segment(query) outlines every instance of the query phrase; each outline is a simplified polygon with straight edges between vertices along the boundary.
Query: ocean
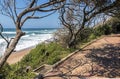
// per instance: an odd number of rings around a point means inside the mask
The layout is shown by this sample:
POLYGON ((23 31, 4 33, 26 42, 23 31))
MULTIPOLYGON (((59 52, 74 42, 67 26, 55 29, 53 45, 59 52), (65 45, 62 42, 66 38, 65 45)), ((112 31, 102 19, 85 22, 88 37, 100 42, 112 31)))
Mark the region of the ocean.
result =
MULTIPOLYGON (((22 31, 26 33, 26 35, 21 38, 17 45, 15 49, 17 51, 25 49, 36 45, 40 43, 45 41, 46 40, 52 39, 53 37, 53 33, 58 29, 56 28, 25 28, 21 30, 24 30, 22 31)), ((11 28, 5 28, 3 34, 6 38, 7 36, 7 39, 13 38, 15 35, 16 34, 15 29, 11 28)), ((4 53, 7 42, 6 44, 5 40, 3 40, 0 36, 0 55, 1 57, 4 53)))

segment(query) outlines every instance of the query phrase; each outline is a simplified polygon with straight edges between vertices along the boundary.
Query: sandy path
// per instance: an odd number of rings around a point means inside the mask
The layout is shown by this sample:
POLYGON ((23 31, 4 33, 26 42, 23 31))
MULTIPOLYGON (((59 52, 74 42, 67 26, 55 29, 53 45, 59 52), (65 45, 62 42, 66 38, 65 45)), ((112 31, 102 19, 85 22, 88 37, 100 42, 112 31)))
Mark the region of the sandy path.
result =
MULTIPOLYGON (((86 47, 81 51, 75 54, 68 59, 63 62, 50 72, 45 75, 57 75, 56 77, 54 76, 52 76, 45 79, 63 79, 63 77, 64 77, 66 76, 59 77, 58 78, 58 74, 62 73, 63 74, 67 75, 70 77, 66 77, 68 79, 80 79, 78 78, 82 76, 81 75, 86 77, 95 76, 105 77, 109 77, 113 78, 114 77, 119 77, 120 79, 120 36, 118 35, 112 35, 114 36, 109 36, 103 37, 103 38, 98 40, 90 45, 86 47), (71 74, 72 76, 71 78, 70 76, 71 74)), ((97 79, 99 79, 98 77, 97 79)))
POLYGON ((22 59, 25 55, 29 53, 32 48, 27 48, 29 49, 20 50, 22 51, 15 52, 11 54, 7 61, 9 64, 13 64, 16 63, 22 59))

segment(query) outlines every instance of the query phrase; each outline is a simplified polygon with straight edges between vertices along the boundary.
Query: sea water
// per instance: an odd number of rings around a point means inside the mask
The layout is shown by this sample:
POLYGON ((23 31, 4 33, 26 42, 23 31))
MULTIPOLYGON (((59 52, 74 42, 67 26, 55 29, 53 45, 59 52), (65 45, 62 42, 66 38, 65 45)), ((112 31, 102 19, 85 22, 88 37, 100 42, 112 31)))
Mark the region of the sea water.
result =
MULTIPOLYGON (((31 47, 36 45, 40 43, 45 41, 46 40, 52 39, 53 37, 53 33, 58 29, 54 28, 26 28, 22 29, 23 31, 23 32, 27 33, 23 36, 22 37, 18 43, 15 49, 17 51, 31 47)), ((3 34, 9 41, 10 39, 15 37, 16 33, 15 29, 11 28, 5 28, 3 34)), ((4 54, 5 48, 7 44, 4 39, 3 40, 0 36, 0 56, 4 54)))

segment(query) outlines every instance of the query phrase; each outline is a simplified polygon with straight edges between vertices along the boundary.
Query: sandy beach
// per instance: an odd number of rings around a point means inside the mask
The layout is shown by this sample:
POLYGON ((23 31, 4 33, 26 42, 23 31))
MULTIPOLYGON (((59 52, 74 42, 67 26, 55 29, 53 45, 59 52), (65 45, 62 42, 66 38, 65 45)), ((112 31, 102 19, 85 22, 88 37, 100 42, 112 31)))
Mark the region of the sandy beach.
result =
POLYGON ((15 52, 12 53, 9 57, 7 61, 7 63, 12 64, 17 63, 19 61, 26 55, 34 48, 32 47, 29 48, 15 52))
MULTIPOLYGON (((37 46, 35 45, 36 46, 32 46, 28 48, 18 51, 12 53, 7 60, 7 63, 11 65, 12 64, 14 64, 18 62, 26 55, 34 48, 37 46)), ((45 40, 44 43, 48 43, 54 40, 48 39, 50 40, 45 40)))

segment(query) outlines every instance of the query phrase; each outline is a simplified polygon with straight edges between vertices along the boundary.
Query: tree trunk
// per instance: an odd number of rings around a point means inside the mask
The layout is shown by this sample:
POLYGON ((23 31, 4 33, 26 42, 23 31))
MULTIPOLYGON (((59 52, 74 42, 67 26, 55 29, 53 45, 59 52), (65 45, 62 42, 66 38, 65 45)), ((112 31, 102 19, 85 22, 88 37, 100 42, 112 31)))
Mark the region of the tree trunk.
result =
POLYGON ((68 46, 66 47, 71 48, 76 48, 76 37, 73 33, 73 35, 71 35, 71 37, 68 43, 68 46))
POLYGON ((0 69, 1 69, 7 60, 8 58, 14 50, 17 44, 21 37, 22 36, 25 34, 20 30, 19 29, 19 33, 18 31, 15 37, 8 48, 5 50, 5 52, 0 61, 0 69))

